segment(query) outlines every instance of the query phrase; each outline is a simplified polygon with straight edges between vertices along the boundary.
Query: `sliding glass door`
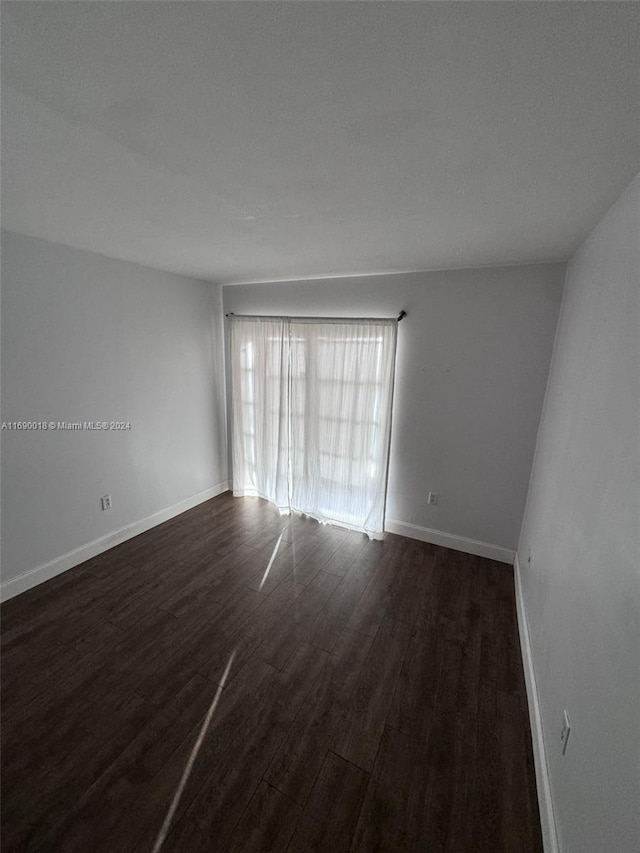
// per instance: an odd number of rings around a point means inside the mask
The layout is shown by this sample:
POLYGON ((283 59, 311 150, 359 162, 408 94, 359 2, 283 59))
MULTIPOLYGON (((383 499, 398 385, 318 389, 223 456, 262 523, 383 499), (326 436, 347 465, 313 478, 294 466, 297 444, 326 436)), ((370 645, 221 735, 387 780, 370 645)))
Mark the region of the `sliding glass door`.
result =
POLYGON ((235 494, 257 494, 272 501, 283 511, 299 511, 319 520, 361 530, 377 538, 383 533, 397 328, 397 320, 341 320, 294 318, 250 318, 231 316, 231 354, 233 410, 233 486, 235 494))

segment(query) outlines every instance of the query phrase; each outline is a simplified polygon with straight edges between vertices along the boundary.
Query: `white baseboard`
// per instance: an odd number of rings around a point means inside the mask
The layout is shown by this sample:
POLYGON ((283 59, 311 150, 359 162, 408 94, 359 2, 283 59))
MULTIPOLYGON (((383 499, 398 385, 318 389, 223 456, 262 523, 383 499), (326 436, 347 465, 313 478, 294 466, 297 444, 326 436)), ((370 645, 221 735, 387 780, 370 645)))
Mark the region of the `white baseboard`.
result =
POLYGON ((77 565, 186 511, 203 502, 224 492, 229 489, 229 481, 224 481, 212 487, 129 525, 90 542, 1 584, 0 589, 0 600, 7 600, 77 565))
POLYGON ((520 563, 516 552, 514 567, 517 617, 528 701, 539 806, 544 849, 545 853, 560 853, 555 821, 541 715, 527 619, 522 590, 520 563))
POLYGON ((506 563, 513 565, 515 551, 504 547, 433 529, 395 520, 388 519, 385 523, 385 531, 448 548, 506 563))

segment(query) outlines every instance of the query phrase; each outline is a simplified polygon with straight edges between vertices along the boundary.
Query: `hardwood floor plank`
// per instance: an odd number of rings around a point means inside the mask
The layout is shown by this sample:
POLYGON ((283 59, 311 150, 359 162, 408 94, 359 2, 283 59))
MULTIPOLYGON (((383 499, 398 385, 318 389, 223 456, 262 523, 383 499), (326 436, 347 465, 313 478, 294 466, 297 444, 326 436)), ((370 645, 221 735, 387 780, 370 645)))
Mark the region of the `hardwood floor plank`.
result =
POLYGON ((510 695, 499 692, 497 696, 498 712, 498 726, 501 734, 500 745, 502 788, 503 797, 501 807, 501 834, 505 841, 505 846, 512 849, 532 847, 542 847, 541 830, 537 814, 533 806, 535 799, 532 788, 535 784, 533 775, 530 771, 532 761, 530 737, 528 730, 528 717, 526 721, 520 707, 516 707, 510 695))
POLYGON ((3 715, 10 717, 20 714, 22 709, 39 696, 53 687, 78 660, 76 651, 57 644, 51 644, 46 648, 40 649, 37 654, 29 656, 22 669, 18 661, 12 661, 10 666, 3 667, 3 689, 2 693, 3 715))
POLYGON ((423 853, 429 849, 422 841, 422 826, 428 815, 428 792, 429 764, 425 746, 386 726, 372 772, 351 848, 351 853, 369 853, 374 850, 383 853, 394 853, 401 850, 410 853, 423 853))
POLYGON ((200 600, 201 596, 206 595, 213 591, 214 585, 228 573, 247 560, 255 554, 254 550, 248 546, 241 544, 224 556, 210 561, 205 565, 200 564, 200 569, 185 583, 180 584, 163 596, 162 600, 158 606, 176 616, 182 615, 189 612, 191 607, 200 600))
POLYGON ((409 548, 408 539, 390 544, 390 548, 383 553, 376 569, 364 593, 358 602, 348 623, 348 628, 374 637, 392 604, 397 590, 400 584, 404 583, 409 568, 404 558, 409 548))
POLYGON ((276 623, 286 619, 286 615, 294 605, 296 599, 305 591, 306 587, 284 580, 273 592, 269 593, 253 612, 252 619, 236 625, 230 633, 219 638, 219 643, 210 645, 207 649, 207 659, 199 670, 212 680, 217 682, 224 671, 228 661, 233 656, 231 679, 244 663, 251 659, 267 634, 276 623))
POLYGON ((209 656, 212 648, 216 648, 221 638, 227 636, 238 624, 242 624, 260 604, 263 598, 260 594, 247 590, 225 606, 211 611, 206 607, 197 614, 192 613, 191 618, 179 617, 180 628, 176 633, 170 648, 160 648, 153 659, 147 659, 142 669, 137 670, 133 676, 137 681, 136 691, 155 704, 161 705, 169 699, 178 686, 182 685, 198 672, 209 656))
POLYGON ((354 563, 348 570, 322 609, 308 627, 308 641, 328 651, 332 650, 343 630, 347 626, 371 579, 376 570, 376 563, 368 562, 363 564, 354 563))
POLYGON ((386 618, 374 640, 355 688, 348 712, 341 720, 333 748, 336 753, 366 771, 370 771, 373 765, 409 640, 409 628, 404 624, 386 618))
POLYGON ((324 571, 330 573, 344 576, 361 554, 365 552, 367 548, 368 540, 361 534, 349 531, 340 543, 340 547, 334 551, 323 567, 324 571))
POLYGON ((325 667, 307 695, 293 723, 265 775, 265 779, 291 798, 304 805, 310 793, 330 746, 334 740, 342 717, 347 711, 349 701, 372 642, 371 638, 345 630, 338 645, 327 661, 325 667))
MULTIPOLYGON (((186 820, 182 820, 171 827, 168 835, 160 849, 166 853, 209 853, 211 846, 209 839, 196 825, 186 820)), ((148 837, 142 840, 135 848, 133 853, 152 853, 157 839, 148 837)), ((128 846, 127 850, 134 849, 128 846)))
POLYGON ((329 752, 319 773, 308 801, 288 849, 292 853, 348 853, 366 790, 369 776, 361 770, 333 753, 329 752))
POLYGON ((527 755, 530 744, 519 707, 508 694, 503 694, 486 685, 480 685, 479 708, 477 724, 477 762, 474 782, 475 802, 473 843, 479 851, 498 850, 509 851, 519 849, 542 850, 539 820, 534 808, 531 785, 536 783, 531 777, 527 755))
POLYGON ((221 604, 225 604, 236 596, 241 589, 249 588, 257 582, 256 591, 260 591, 259 585, 269 566, 277 572, 279 566, 285 559, 291 547, 289 543, 281 542, 276 551, 277 539, 273 539, 265 546, 259 550, 255 550, 251 556, 228 571, 220 578, 215 580, 210 591, 210 595, 221 604))
POLYGON ((389 604, 386 610, 386 616, 411 626, 417 617, 421 604, 426 598, 433 581, 433 568, 435 560, 435 546, 425 547, 423 543, 413 542, 396 558, 402 561, 404 570, 394 581, 391 587, 391 594, 389 604))
POLYGON ((467 816, 473 812, 473 786, 474 782, 476 733, 474 717, 469 718, 461 713, 441 713, 437 714, 436 721, 431 731, 426 757, 428 765, 428 779, 426 795, 427 808, 426 815, 420 830, 420 836, 425 848, 440 853, 459 850, 472 849, 472 835, 470 822, 467 816))
POLYGON ((443 622, 433 611, 430 603, 422 607, 421 617, 414 624, 391 703, 387 721, 395 729, 422 742, 427 742, 434 721, 436 701, 442 670, 449 641, 443 622))
POLYGON ((285 853, 301 813, 301 808, 293 801, 265 782, 261 782, 249 803, 229 841, 228 853, 285 853))
POLYGON ((322 527, 319 523, 316 530, 312 525, 308 531, 309 537, 307 549, 303 550, 298 547, 298 543, 293 543, 293 553, 296 559, 295 565, 293 569, 293 581, 305 585, 312 581, 318 571, 323 570, 329 561, 346 540, 348 532, 339 528, 322 527), (312 546, 315 539, 315 547, 312 546))
POLYGON ((277 668, 282 669, 291 656, 294 650, 306 637, 308 623, 314 619, 339 582, 339 577, 325 572, 319 572, 311 582, 295 600, 290 611, 288 620, 276 622, 266 635, 256 651, 257 654, 277 668))
POLYGON ((318 537, 314 534, 308 533, 303 536, 298 537, 295 542, 288 542, 284 539, 273 543, 275 556, 271 555, 263 571, 257 573, 249 585, 250 588, 268 592, 272 591, 284 578, 297 583, 308 583, 315 575, 305 575, 302 581, 299 576, 299 567, 305 558, 316 551, 318 547, 318 537), (275 554, 276 545, 278 549, 275 554))

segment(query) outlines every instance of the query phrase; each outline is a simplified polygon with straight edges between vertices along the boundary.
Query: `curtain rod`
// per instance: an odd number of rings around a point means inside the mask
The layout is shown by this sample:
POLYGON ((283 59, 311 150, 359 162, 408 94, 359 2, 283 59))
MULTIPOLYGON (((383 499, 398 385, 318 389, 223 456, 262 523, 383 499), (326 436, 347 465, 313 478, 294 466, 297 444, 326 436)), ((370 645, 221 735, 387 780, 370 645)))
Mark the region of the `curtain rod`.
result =
MULTIPOLYGON (((383 320, 394 319, 392 318, 361 318, 325 317, 299 317, 295 318, 287 317, 286 319, 318 320, 341 321, 368 320, 383 320)), ((274 319, 283 318, 282 315, 235 315, 234 312, 229 312, 225 314, 226 317, 235 316, 249 318, 263 317, 266 319, 274 319)), ((397 322, 399 322, 408 314, 403 308, 397 318, 397 322)))

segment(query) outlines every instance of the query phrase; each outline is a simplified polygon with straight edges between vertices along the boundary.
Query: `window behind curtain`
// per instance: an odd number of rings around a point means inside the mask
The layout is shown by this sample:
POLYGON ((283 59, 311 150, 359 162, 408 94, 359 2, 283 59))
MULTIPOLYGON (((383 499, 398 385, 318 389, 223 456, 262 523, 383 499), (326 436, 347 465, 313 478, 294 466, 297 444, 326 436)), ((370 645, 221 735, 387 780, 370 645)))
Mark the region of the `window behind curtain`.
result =
POLYGON ((233 415, 233 494, 258 495, 274 502, 282 511, 297 510, 324 522, 335 523, 379 537, 383 532, 397 326, 396 320, 321 320, 231 317, 231 348, 233 415))

